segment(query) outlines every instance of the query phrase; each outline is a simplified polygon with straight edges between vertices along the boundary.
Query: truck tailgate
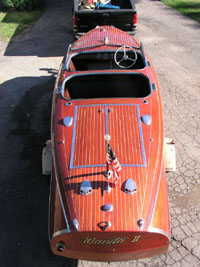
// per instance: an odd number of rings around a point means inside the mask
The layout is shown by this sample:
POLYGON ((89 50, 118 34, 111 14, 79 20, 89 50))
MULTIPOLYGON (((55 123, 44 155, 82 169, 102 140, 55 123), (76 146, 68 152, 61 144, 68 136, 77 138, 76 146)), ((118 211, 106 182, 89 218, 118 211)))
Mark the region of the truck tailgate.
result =
POLYGON ((133 28, 133 11, 131 10, 116 10, 112 11, 104 10, 99 11, 101 10, 96 11, 93 10, 89 11, 77 12, 78 18, 78 31, 85 32, 86 32, 92 29, 98 25, 100 26, 103 25, 112 25, 125 31, 131 31, 133 28))

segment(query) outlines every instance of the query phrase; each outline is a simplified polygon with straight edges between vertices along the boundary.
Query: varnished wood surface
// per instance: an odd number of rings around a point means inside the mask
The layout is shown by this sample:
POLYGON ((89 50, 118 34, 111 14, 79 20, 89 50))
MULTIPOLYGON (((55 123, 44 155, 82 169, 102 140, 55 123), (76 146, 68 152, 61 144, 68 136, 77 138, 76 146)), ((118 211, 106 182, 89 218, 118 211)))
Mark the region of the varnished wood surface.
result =
MULTIPOLYGON (((60 191, 61 199, 54 197, 54 201, 58 204, 52 210, 51 232, 51 242, 52 250, 56 253, 56 242, 62 241, 66 243, 74 244, 63 252, 65 256, 73 255, 76 251, 86 251, 77 257, 94 260, 93 248, 100 250, 98 260, 103 260, 103 253, 111 253, 110 246, 92 244, 88 247, 83 241, 86 235, 97 239, 100 234, 103 239, 123 236, 126 232, 128 239, 141 235, 141 239, 137 243, 137 247, 127 242, 120 246, 115 244, 114 249, 120 253, 129 252, 126 257, 121 256, 121 260, 126 259, 132 259, 141 255, 151 255, 167 249, 170 234, 168 200, 163 161, 163 126, 162 111, 159 88, 154 71, 151 66, 146 66, 145 69, 133 71, 142 73, 147 76, 152 84, 156 84, 157 90, 152 89, 151 95, 145 98, 145 104, 142 99, 130 98, 84 99, 80 100, 66 99, 54 92, 52 119, 52 133, 54 161, 56 173, 55 177, 60 191), (106 150, 104 136, 107 132, 111 137, 110 143, 117 156, 122 167, 119 181, 117 186, 110 180, 111 191, 108 195, 106 191, 107 180, 103 173, 106 168, 106 150), (137 189, 136 193, 129 195, 124 192, 124 182, 131 177, 136 183, 137 189), (80 194, 81 182, 88 180, 92 183, 93 193, 87 196, 80 194), (63 119, 68 116, 73 117, 73 124, 69 127, 64 126, 63 119), (145 125, 141 119, 143 115, 151 115, 151 125, 145 125), (106 212, 102 210, 104 204, 113 204, 113 212, 106 212), (63 232, 59 233, 62 224, 69 224, 69 233, 63 232), (103 222, 110 222, 111 226, 103 229, 98 225, 103 222), (78 231, 75 231, 73 224, 74 218, 79 223, 78 231), (56 210, 58 206, 63 207, 64 217, 56 210), (145 221, 143 227, 139 228, 138 222, 141 218, 145 221)), ((71 47, 76 50, 82 47, 96 46, 103 41, 106 33, 109 37, 109 42, 140 47, 138 43, 128 35, 110 27, 106 27, 104 32, 102 27, 86 34, 71 47)), ((71 75, 77 74, 77 72, 62 71, 57 81, 58 85, 62 84, 63 80, 71 75)), ((108 45, 92 48, 98 50, 108 50, 108 45)), ((53 196, 58 196, 57 189, 52 185, 53 196)), ((117 72, 132 72, 129 70, 117 70, 117 72)), ((63 59, 66 62, 72 51, 63 59)), ((113 256, 109 254, 108 259, 114 260, 113 256)), ((69 93, 64 96, 69 98, 69 93)), ((113 47, 109 47, 109 49, 117 49, 113 47)))

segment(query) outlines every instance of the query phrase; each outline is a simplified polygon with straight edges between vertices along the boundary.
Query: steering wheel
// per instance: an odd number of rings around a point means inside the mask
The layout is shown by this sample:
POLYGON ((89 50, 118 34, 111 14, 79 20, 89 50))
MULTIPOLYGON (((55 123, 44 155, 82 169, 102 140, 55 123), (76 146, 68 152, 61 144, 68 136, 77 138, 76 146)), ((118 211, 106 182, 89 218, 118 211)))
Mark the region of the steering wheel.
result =
POLYGON ((125 45, 123 46, 122 46, 118 49, 116 51, 114 55, 114 59, 116 64, 121 68, 129 68, 133 66, 136 62, 137 58, 137 54, 135 50, 130 46, 125 45), (131 57, 127 55, 127 53, 126 49, 130 49, 127 51, 133 53, 134 56, 132 57, 131 55, 131 57), (121 56, 122 51, 123 51, 123 55, 121 56), (123 63, 126 63, 124 66, 123 63), (119 59, 119 60, 117 59, 118 57, 119 59), (130 64, 127 64, 128 63, 130 64))

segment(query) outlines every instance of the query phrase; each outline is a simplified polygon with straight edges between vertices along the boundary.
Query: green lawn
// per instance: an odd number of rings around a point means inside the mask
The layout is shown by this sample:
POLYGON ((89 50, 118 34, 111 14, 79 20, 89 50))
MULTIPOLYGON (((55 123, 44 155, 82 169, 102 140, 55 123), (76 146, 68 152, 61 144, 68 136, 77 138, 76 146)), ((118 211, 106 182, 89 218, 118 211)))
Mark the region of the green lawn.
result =
POLYGON ((200 0, 162 0, 162 2, 171 7, 177 10, 181 13, 199 22, 200 22, 200 0))
POLYGON ((0 38, 4 40, 13 38, 16 35, 22 32, 30 25, 36 21, 39 17, 41 15, 42 9, 37 9, 39 10, 27 11, 16 11, 0 12, 0 38))

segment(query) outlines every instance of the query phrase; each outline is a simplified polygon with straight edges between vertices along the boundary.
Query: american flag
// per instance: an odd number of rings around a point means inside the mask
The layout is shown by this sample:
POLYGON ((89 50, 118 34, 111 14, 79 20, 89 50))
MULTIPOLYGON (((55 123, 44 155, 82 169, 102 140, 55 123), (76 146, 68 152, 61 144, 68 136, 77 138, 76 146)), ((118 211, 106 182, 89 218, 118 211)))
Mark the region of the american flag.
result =
POLYGON ((115 154, 110 145, 109 143, 108 145, 108 150, 106 156, 106 160, 109 165, 111 165, 113 172, 113 176, 115 185, 117 185, 118 182, 121 169, 121 166, 115 154))

